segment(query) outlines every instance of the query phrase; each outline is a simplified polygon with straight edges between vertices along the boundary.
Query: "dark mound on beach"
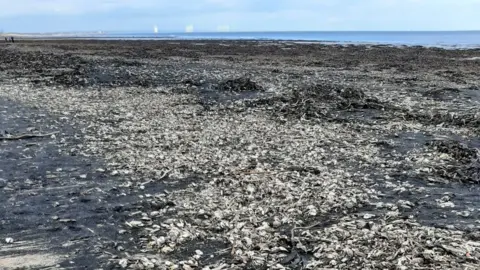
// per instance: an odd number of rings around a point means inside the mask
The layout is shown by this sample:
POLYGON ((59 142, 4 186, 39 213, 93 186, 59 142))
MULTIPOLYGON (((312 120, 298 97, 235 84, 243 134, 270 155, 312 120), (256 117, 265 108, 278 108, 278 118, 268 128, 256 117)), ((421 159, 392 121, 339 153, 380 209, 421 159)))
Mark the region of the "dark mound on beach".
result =
POLYGON ((449 155, 453 160, 444 165, 440 165, 434 168, 434 172, 441 177, 451 181, 467 182, 472 183, 480 183, 480 157, 478 149, 460 143, 456 141, 433 141, 426 144, 438 152, 449 155))
POLYGON ((453 113, 435 112, 428 113, 408 112, 404 116, 405 120, 410 120, 419 122, 428 125, 443 125, 450 126, 467 127, 480 128, 480 114, 476 113, 461 113, 457 112, 453 113))
POLYGON ((347 86, 338 85, 327 83, 322 83, 293 90, 290 96, 286 99, 287 101, 283 108, 282 112, 287 115, 294 115, 306 118, 316 118, 326 114, 333 110, 366 109, 378 109, 384 107, 377 98, 368 96, 360 89, 354 88, 347 86))
POLYGON ((253 81, 249 78, 245 77, 241 77, 239 78, 226 80, 219 83, 217 87, 218 90, 223 91, 235 92, 256 91, 264 91, 264 88, 260 85, 253 81))

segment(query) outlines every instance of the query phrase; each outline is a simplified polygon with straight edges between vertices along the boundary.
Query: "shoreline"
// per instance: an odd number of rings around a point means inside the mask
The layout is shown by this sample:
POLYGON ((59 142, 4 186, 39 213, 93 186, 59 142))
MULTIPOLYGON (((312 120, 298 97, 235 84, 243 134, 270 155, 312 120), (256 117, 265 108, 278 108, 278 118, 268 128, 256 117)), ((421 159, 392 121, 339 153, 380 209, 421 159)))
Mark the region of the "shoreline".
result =
MULTIPOLYGON (((141 36, 134 34, 122 36, 104 36, 93 34, 91 36, 85 35, 59 35, 23 34, 0 34, 0 37, 4 37, 13 36, 21 39, 25 41, 60 41, 64 40, 87 41, 138 41, 168 41, 197 42, 262 42, 285 43, 290 42, 300 44, 311 44, 349 46, 386 46, 403 48, 404 47, 413 47, 438 48, 452 50, 471 50, 480 49, 480 44, 460 44, 434 43, 430 44, 424 43, 406 42, 360 41, 320 40, 303 39, 277 38, 241 38, 209 37, 192 37, 184 36, 180 33, 174 33, 172 34, 158 35, 158 37, 145 35, 141 36)), ((461 31, 464 32, 478 32, 476 31, 461 31)))

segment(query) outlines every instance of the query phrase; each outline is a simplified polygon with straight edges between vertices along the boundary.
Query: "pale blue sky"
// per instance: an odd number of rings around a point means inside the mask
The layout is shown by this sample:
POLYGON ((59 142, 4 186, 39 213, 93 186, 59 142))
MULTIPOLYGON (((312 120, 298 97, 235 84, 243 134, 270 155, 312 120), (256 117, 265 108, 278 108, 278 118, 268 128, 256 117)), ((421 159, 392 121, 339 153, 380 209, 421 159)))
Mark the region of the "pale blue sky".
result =
POLYGON ((184 31, 187 25, 193 25, 196 31, 214 31, 218 30, 243 31, 346 30, 480 30, 480 0, 0 0, 0 30, 14 32, 94 31, 138 31, 151 32, 156 24, 161 32, 173 32, 184 31))

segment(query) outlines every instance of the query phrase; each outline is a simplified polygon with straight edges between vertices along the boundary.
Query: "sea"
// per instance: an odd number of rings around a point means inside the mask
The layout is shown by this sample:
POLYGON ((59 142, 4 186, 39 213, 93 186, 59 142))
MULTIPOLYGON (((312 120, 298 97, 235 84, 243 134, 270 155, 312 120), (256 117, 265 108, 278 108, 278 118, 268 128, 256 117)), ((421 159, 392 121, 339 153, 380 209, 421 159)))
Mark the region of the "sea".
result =
POLYGON ((480 48, 480 31, 307 31, 305 32, 204 32, 182 33, 145 33, 137 32, 133 33, 121 32, 104 32, 89 34, 75 34, 65 35, 65 37, 80 38, 106 39, 125 40, 187 40, 260 40, 283 41, 308 42, 345 44, 376 44, 395 45, 418 46, 440 47, 453 48, 480 48))

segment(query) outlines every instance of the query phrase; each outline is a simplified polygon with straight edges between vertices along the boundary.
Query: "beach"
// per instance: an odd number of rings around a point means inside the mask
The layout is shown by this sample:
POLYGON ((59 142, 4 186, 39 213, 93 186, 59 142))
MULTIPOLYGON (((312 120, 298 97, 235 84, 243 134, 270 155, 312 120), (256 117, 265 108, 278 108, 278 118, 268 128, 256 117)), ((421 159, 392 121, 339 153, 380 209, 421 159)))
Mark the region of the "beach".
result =
POLYGON ((480 49, 445 49, 414 46, 349 45, 269 41, 182 41, 60 40, 26 40, 0 44, 0 217, 0 269, 30 268, 75 269, 452 269, 477 269, 480 262, 480 185, 480 49))

